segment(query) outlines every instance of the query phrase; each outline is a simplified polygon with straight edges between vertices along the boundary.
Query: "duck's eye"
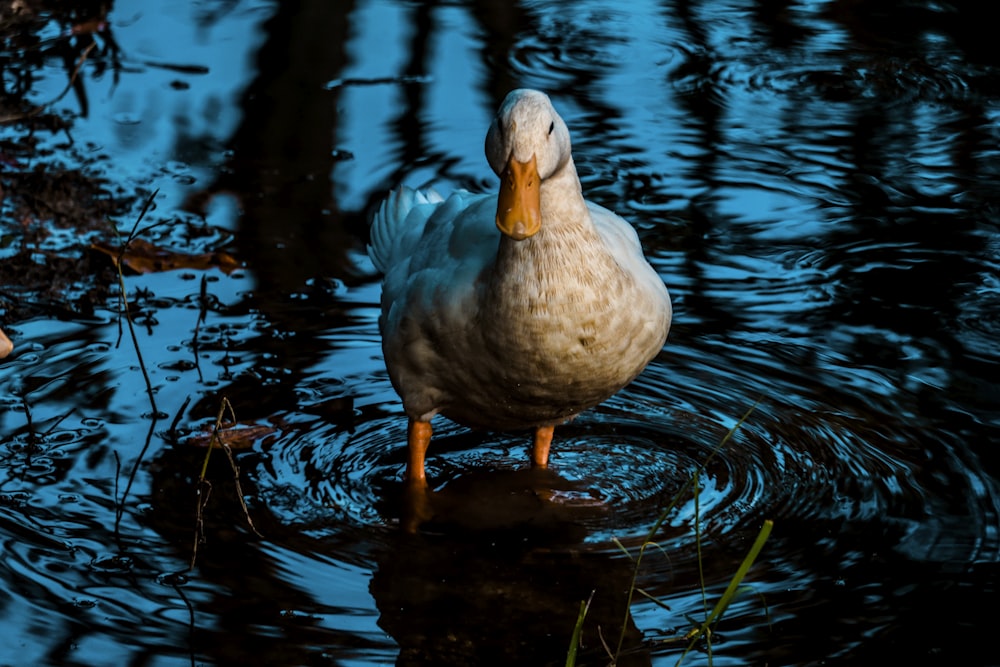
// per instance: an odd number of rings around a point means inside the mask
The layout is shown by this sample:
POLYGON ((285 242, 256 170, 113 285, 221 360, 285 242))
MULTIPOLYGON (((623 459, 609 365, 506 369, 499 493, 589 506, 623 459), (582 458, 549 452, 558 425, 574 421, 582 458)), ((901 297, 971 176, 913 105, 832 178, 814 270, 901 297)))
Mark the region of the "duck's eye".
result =
POLYGON ((553 133, 554 129, 554 121, 550 123, 550 126, 548 130, 548 134, 550 135, 553 133))

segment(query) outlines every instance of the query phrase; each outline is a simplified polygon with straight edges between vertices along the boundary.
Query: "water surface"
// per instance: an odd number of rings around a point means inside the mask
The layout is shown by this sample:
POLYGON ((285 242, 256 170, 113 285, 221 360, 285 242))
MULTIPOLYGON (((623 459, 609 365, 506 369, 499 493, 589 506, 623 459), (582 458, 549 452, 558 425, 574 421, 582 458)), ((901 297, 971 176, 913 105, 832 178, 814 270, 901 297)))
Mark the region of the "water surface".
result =
MULTIPOLYGON (((136 196, 135 210, 115 222, 127 233, 145 196, 157 189, 147 240, 182 252, 226 250, 245 264, 239 271, 175 270, 125 278, 155 409, 114 297, 88 317, 53 307, 23 321, 2 321, 17 350, 0 364, 1 663, 46 665, 325 664, 562 664, 580 602, 594 595, 581 663, 607 664, 598 631, 617 642, 634 565, 617 545, 636 550, 662 511, 704 462, 698 498, 682 493, 638 571, 637 585, 663 604, 636 596, 625 632, 626 664, 674 665, 686 644, 677 641, 721 594, 766 518, 775 531, 709 646, 699 645, 684 664, 744 665, 993 664, 984 606, 996 592, 1000 552, 998 483, 1000 255, 1000 78, 990 23, 976 3, 706 2, 574 3, 405 3, 365 0, 352 3, 116 3, 107 18, 121 66, 94 52, 82 69, 88 108, 71 94, 58 100, 73 133, 40 135, 40 154, 88 169, 136 196), (439 189, 496 187, 481 150, 486 127, 505 92, 519 86, 547 90, 571 129, 586 196, 630 219, 675 301, 675 322, 665 349, 633 386, 557 431, 550 476, 528 471, 525 434, 472 432, 441 420, 427 465, 446 517, 418 536, 397 530, 405 421, 383 365, 377 329, 379 279, 365 253, 367 219, 386 190, 400 183, 439 189), (246 524, 223 452, 211 455, 205 535, 191 571, 197 483, 206 451, 190 443, 209 431, 226 396, 242 426, 259 428, 236 458, 256 536, 246 524), (716 446, 752 407, 747 419, 718 453, 716 446), (556 502, 538 502, 537 488, 553 491, 556 502)), ((65 62, 44 58, 32 95, 41 105, 67 87, 65 62)), ((66 27, 52 21, 42 43, 67 41, 66 27)), ((53 224, 53 248, 77 240, 53 224)), ((0 230, 13 235, 19 223, 3 211, 0 230)))

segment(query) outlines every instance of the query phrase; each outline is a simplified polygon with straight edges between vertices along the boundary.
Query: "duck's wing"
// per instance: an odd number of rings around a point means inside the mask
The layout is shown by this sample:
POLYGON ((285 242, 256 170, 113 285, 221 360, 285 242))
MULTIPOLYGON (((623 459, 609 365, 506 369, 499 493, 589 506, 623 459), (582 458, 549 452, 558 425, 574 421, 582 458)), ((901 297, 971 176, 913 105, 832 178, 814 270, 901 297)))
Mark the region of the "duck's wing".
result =
POLYGON ((495 255, 498 234, 494 224, 495 196, 457 191, 446 200, 433 190, 415 190, 404 186, 390 192, 374 216, 370 232, 369 255, 377 269, 384 274, 388 274, 405 262, 411 271, 427 268, 444 268, 459 263, 483 265, 495 255))
POLYGON ((371 223, 368 250, 369 256, 377 269, 384 274, 394 265, 400 256, 410 256, 413 245, 419 238, 427 219, 444 199, 434 190, 421 191, 403 186, 391 191, 382 202, 371 223))
POLYGON ((587 203, 593 222, 609 252, 620 266, 648 289, 661 295, 660 303, 667 314, 668 322, 671 315, 670 299, 661 277, 649 263, 645 256, 636 231, 630 223, 610 210, 588 201, 587 203))
POLYGON ((411 417, 428 418, 442 407, 441 399, 450 383, 439 374, 450 375, 450 365, 441 358, 466 358, 472 365, 479 334, 474 324, 479 312, 478 302, 484 270, 495 262, 499 234, 495 227, 496 196, 457 192, 444 201, 423 202, 413 193, 393 194, 393 200, 385 202, 373 224, 371 251, 373 260, 383 271, 380 326, 383 339, 383 349, 391 378, 411 417))
POLYGON ((643 253, 637 234, 631 224, 610 210, 587 200, 587 205, 596 228, 613 256, 620 261, 626 257, 642 257, 643 253))
POLYGON ((392 335, 406 317, 422 328, 428 326, 454 327, 475 316, 474 302, 483 270, 494 262, 499 241, 495 224, 496 196, 457 191, 446 200, 434 201, 426 195, 405 188, 392 194, 383 204, 373 223, 370 251, 373 261, 384 273, 382 298, 384 334, 392 335))

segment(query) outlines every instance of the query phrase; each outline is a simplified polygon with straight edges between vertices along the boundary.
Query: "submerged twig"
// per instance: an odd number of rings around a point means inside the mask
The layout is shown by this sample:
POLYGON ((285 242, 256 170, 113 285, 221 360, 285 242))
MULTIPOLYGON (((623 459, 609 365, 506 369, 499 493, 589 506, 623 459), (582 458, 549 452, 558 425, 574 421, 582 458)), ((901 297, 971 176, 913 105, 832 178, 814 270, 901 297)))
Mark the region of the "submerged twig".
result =
POLYGON ((200 283, 199 297, 198 301, 199 305, 199 314, 195 324, 192 340, 192 350, 193 362, 199 376, 199 380, 203 380, 199 357, 199 341, 200 327, 207 319, 208 304, 207 291, 207 279, 203 274, 200 283))
MULTIPOLYGON (((144 361, 128 303, 127 294, 122 268, 122 260, 129 244, 137 235, 138 226, 150 208, 158 190, 155 190, 146 200, 129 235, 123 242, 116 263, 117 276, 119 287, 119 303, 127 324, 145 385, 151 409, 151 422, 142 448, 131 469, 127 483, 120 499, 115 498, 117 503, 115 525, 115 534, 118 534, 121 519, 124 512, 125 501, 137 474, 140 465, 150 446, 155 427, 159 418, 159 412, 156 404, 151 380, 144 361)), ((121 336, 121 321, 119 317, 119 344, 121 336)))
POLYGON ((240 471, 233 454, 232 448, 227 443, 222 443, 222 447, 226 453, 234 474, 235 490, 246 520, 249 527, 257 537, 263 538, 263 536, 256 528, 249 513, 239 479, 240 471))
MULTIPOLYGON (((151 382, 141 351, 128 304, 127 293, 122 270, 123 259, 129 244, 138 234, 137 230, 138 226, 145 216, 158 192, 158 188, 147 198, 131 231, 122 244, 119 254, 115 262, 119 287, 119 303, 125 315, 125 319, 137 355, 138 361, 145 384, 154 418, 158 412, 151 382)), ((147 230, 152 226, 142 229, 142 233, 147 230)))
POLYGON ((198 487, 197 492, 198 500, 196 508, 195 533, 192 549, 192 554, 188 569, 193 569, 196 564, 199 544, 205 542, 204 519, 204 507, 206 506, 211 494, 212 486, 210 482, 204 478, 200 478, 198 482, 198 487))
POLYGON ((113 450, 115 462, 114 493, 114 498, 116 518, 115 530, 117 538, 118 524, 121 514, 119 510, 119 502, 118 498, 119 482, 121 471, 121 459, 117 450, 113 450))
POLYGON ((38 439, 35 430, 30 407, 26 395, 22 393, 21 397, 22 405, 25 417, 28 434, 28 443, 31 448, 36 444, 38 439))
POLYGON ((179 423, 184 414, 185 411, 191 400, 191 396, 189 394, 185 399, 175 415, 167 431, 168 435, 172 440, 176 440, 176 430, 179 423))
POLYGON ((193 569, 196 563, 198 549, 198 545, 205 542, 204 519, 204 509, 211 494, 212 485, 206 478, 209 461, 213 446, 219 441, 219 434, 223 426, 223 420, 228 409, 232 423, 236 421, 235 414, 227 397, 222 397, 217 416, 199 475, 197 490, 197 499, 195 525, 195 531, 190 568, 193 569))
MULTIPOLYGON (((129 476, 116 509, 115 533, 118 537, 120 522, 124 513, 125 501, 135 480, 140 465, 150 447, 152 439, 158 419, 158 415, 154 412, 150 425, 145 438, 143 446, 130 471, 129 476)), ((120 469, 120 463, 116 471, 116 490, 117 488, 117 480, 120 469)))
POLYGON ((195 609, 191 602, 185 594, 182 587, 176 581, 172 581, 171 585, 183 602, 188 612, 188 641, 190 652, 190 663, 191 667, 195 667, 196 661, 194 646, 194 637, 196 628, 195 609))
POLYGON ((241 487, 239 479, 240 472, 230 446, 222 441, 221 434, 225 427, 223 422, 227 415, 232 423, 236 424, 236 418, 234 410, 228 398, 223 395, 211 437, 206 449, 206 453, 198 479, 195 533, 190 564, 191 569, 195 567, 198 550, 198 545, 205 542, 204 519, 204 510, 207 505, 212 489, 211 482, 206 478, 210 456, 213 448, 217 446, 226 451, 232 469, 234 473, 236 493, 249 527, 256 536, 263 538, 262 534, 257 530, 250 516, 241 487))
POLYGON ((76 407, 72 407, 60 416, 56 418, 54 422, 45 431, 43 435, 47 436, 51 434, 62 422, 70 416, 76 411, 76 407))

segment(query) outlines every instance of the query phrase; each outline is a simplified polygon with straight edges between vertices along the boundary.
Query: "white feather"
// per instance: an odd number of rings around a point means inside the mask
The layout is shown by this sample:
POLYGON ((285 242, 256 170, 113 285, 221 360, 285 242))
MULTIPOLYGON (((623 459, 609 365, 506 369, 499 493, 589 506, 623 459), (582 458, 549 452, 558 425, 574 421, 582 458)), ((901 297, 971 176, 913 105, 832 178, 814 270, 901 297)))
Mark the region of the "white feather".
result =
POLYGON ((520 241, 501 235, 496 226, 497 196, 459 191, 446 198, 405 188, 391 192, 373 219, 369 251, 374 264, 384 273, 381 320, 385 361, 409 418, 425 422, 438 412, 467 425, 502 429, 555 425, 602 401, 631 381, 662 348, 671 322, 671 303, 662 281, 643 256, 636 233, 628 223, 610 211, 584 200, 570 150, 569 133, 546 96, 534 90, 510 93, 487 136, 487 158, 498 173, 510 157, 523 161, 536 156, 540 181, 541 230, 535 235, 520 241))

